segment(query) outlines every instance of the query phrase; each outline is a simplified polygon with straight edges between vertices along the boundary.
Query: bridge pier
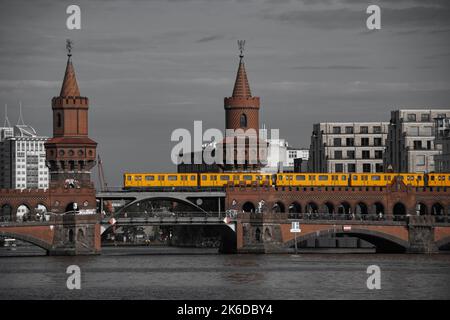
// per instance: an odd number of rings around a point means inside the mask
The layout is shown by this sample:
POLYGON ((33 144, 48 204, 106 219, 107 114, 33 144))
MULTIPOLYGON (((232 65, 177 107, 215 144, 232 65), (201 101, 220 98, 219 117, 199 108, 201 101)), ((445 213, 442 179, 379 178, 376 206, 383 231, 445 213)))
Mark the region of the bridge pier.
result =
POLYGON ((439 251, 435 241, 434 218, 433 216, 410 216, 408 221, 409 241, 410 244, 407 252, 412 253, 436 253, 439 251))
POLYGON ((47 251, 49 255, 91 255, 100 254, 101 250, 100 220, 98 214, 83 215, 71 213, 57 216, 53 228, 55 228, 54 233, 53 243, 50 249, 47 251))

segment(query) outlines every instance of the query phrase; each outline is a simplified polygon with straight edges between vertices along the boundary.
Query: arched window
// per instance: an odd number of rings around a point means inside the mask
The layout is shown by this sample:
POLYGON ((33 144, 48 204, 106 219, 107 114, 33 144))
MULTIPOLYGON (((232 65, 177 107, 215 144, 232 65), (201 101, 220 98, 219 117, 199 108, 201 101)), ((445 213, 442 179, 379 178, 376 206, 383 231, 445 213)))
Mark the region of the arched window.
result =
POLYGON ((241 114, 240 119, 240 127, 247 127, 247 118, 246 114, 241 114))
POLYGON ((59 113, 57 113, 57 127, 61 127, 62 125, 62 121, 61 114, 59 113))

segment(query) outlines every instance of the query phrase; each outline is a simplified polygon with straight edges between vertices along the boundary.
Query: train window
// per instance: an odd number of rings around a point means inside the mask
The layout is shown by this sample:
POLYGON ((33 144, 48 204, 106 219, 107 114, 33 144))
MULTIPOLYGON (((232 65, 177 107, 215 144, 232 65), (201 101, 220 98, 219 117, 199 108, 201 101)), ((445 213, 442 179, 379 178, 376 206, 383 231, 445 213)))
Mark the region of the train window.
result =
POLYGON ((365 176, 362 176, 362 180, 367 181, 368 180, 368 176, 367 175, 363 175, 365 176))
MULTIPOLYGON (((270 176, 268 175, 266 175, 265 178, 266 180, 270 180, 270 176)), ((449 178, 450 180, 450 177, 449 178)))
POLYGON ((216 181, 217 181, 217 175, 211 175, 211 180, 216 181))
POLYGON ((141 181, 142 179, 142 177, 140 176, 135 176, 135 181, 141 181))
POLYGON ((206 181, 207 180, 207 176, 206 175, 202 175, 202 177, 201 177, 203 181, 206 181))
POLYGON ((316 178, 315 180, 316 176, 312 175, 307 176, 310 178, 308 179, 312 181, 316 180, 316 178))
POLYGON ((165 180, 165 176, 160 175, 159 177, 158 175, 158 180, 160 181, 164 181, 165 180))
POLYGON ((176 181, 177 180, 177 176, 175 175, 169 175, 168 178, 169 181, 176 181))
POLYGON ((252 176, 250 175, 244 175, 243 178, 245 180, 252 180, 252 176))
POLYGON ((419 181, 423 180, 422 179, 422 176, 418 176, 417 179, 419 181))
POLYGON ((282 175, 278 175, 278 180, 282 181, 283 180, 283 176, 282 175))
POLYGON ((358 176, 354 175, 353 176, 353 180, 358 180, 358 176))
POLYGON ((347 176, 343 175, 342 174, 342 179, 343 181, 347 180, 347 176))
POLYGON ((318 179, 322 181, 327 180, 328 180, 328 176, 324 175, 319 175, 319 178, 318 179))
POLYGON ((132 176, 131 178, 131 176, 127 176, 127 180, 130 181, 131 181, 132 176))
POLYGON ((303 175, 297 175, 296 178, 296 180, 304 180, 307 178, 303 175))
POLYGON ((222 175, 221 177, 220 175, 220 180, 227 181, 231 180, 229 179, 231 178, 227 175, 222 175))
POLYGON ((239 175, 234 175, 233 178, 233 180, 238 181, 239 181, 239 175))
POLYGON ((145 176, 145 180, 148 181, 153 181, 154 180, 154 176, 150 175, 146 175, 148 176, 145 176))
POLYGON ((196 175, 191 175, 191 181, 195 181, 197 179, 196 175))
POLYGON ((435 179, 435 177, 434 176, 430 176, 431 180, 434 181, 435 179))
POLYGON ((382 178, 378 175, 375 175, 371 177, 371 180, 376 181, 382 180, 380 179, 382 178))
POLYGON ((257 175, 256 178, 256 180, 262 180, 263 177, 261 175, 257 175))

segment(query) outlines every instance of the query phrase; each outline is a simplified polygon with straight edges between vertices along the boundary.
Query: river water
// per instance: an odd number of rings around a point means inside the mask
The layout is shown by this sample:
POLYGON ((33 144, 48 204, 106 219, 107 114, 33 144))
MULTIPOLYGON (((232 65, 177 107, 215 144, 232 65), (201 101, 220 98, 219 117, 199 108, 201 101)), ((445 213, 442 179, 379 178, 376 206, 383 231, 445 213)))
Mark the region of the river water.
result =
POLYGON ((207 250, 158 249, 120 248, 105 248, 103 256, 56 257, 40 256, 0 257, 0 299, 270 299, 450 299, 450 255, 335 254, 263 255, 220 255, 207 250), (69 290, 66 286, 67 275, 66 268, 70 265, 78 265, 81 270, 81 290, 69 290), (378 265, 381 270, 381 290, 368 290, 366 283, 368 276, 366 268, 371 265, 378 265))

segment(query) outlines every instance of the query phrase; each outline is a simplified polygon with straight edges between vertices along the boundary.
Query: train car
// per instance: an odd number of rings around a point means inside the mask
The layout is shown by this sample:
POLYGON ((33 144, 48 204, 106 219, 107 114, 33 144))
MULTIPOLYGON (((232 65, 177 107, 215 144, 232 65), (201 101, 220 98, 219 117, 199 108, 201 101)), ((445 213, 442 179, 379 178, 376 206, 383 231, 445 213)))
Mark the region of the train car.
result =
POLYGON ((215 174, 204 173, 200 174, 200 178, 199 187, 224 187, 229 184, 238 185, 243 184, 247 185, 258 184, 256 185, 271 184, 271 174, 253 173, 232 173, 213 173, 215 174))
POLYGON ((429 173, 431 174, 426 174, 426 184, 431 187, 450 187, 450 174, 448 173, 429 173))
POLYGON ((348 184, 349 174, 342 174, 335 173, 331 174, 325 173, 314 174, 286 173, 281 173, 277 174, 277 178, 276 185, 279 186, 304 187, 313 186, 347 186, 348 184))
POLYGON ((133 188, 158 188, 171 187, 190 188, 194 188, 198 187, 198 175, 194 173, 185 173, 181 174, 175 173, 124 173, 124 188, 128 189, 133 188))
POLYGON ((388 185, 392 183, 395 176, 394 174, 374 173, 360 173, 356 174, 352 173, 350 176, 349 186, 364 186, 383 187, 388 185))
POLYGON ((399 179, 403 181, 403 183, 410 186, 419 187, 423 187, 425 184, 425 178, 424 174, 408 173, 399 173, 395 174, 399 179))

